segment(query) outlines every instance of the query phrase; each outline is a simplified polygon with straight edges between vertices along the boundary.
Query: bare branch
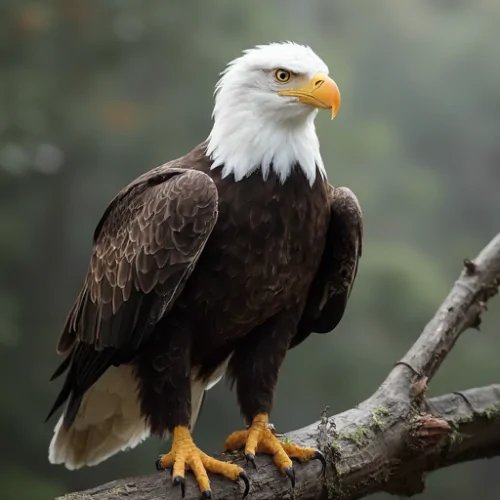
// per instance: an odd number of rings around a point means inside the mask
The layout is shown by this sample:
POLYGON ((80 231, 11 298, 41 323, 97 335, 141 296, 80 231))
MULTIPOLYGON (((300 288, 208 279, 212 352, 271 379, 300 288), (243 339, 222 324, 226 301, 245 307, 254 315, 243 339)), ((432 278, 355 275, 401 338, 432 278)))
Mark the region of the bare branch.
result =
POLYGON ((481 251, 474 261, 465 258, 463 271, 434 317, 426 326, 424 330, 413 346, 390 373, 380 390, 406 391, 409 397, 414 397, 415 384, 424 379, 424 387, 433 377, 461 334, 470 327, 479 328, 481 314, 485 311, 487 301, 497 294, 500 284, 500 233, 481 251))
MULTIPOLYGON (((407 354, 398 362, 382 385, 372 397, 350 410, 330 418, 323 415, 320 421, 288 434, 286 438, 300 445, 320 448, 329 461, 324 476, 320 476, 320 463, 297 464, 297 486, 293 492, 287 479, 281 476, 269 457, 257 457, 258 470, 248 470, 252 484, 249 500, 296 499, 358 499, 379 491, 408 496, 424 490, 424 473, 466 461, 500 455, 500 384, 454 393, 426 400, 427 383, 434 375, 462 332, 470 327, 478 327, 481 313, 486 309, 486 302, 497 293, 500 282, 500 233, 490 243, 474 261, 464 260, 464 269, 444 302, 407 354)), ((60 500, 102 500, 106 499, 149 500, 177 498, 179 493, 170 486, 170 477, 163 472, 146 476, 123 479, 80 493, 66 495, 60 500)), ((213 497, 222 500, 238 498, 242 492, 238 485, 218 477, 211 477, 213 497)), ((194 480, 187 480, 186 499, 198 499, 200 495, 194 480)), ((228 457, 244 467, 244 459, 237 453, 228 457)), ((227 455, 219 455, 220 459, 228 459, 227 455)))
MULTIPOLYGON (((370 411, 350 410, 335 417, 321 421, 287 435, 288 439, 306 446, 316 446, 322 431, 328 438, 327 446, 330 462, 324 480, 320 476, 320 466, 316 463, 298 464, 295 499, 328 498, 329 489, 334 499, 355 499, 380 491, 402 494, 416 493, 423 488, 422 473, 470 460, 500 455, 500 384, 432 398, 427 405, 428 413, 413 413, 401 420, 399 415, 382 406, 370 411), (422 434, 432 426, 439 429, 439 439, 426 444, 422 442, 422 434)), ((65 500, 104 500, 118 499, 149 500, 177 498, 179 493, 170 486, 170 474, 156 473, 146 476, 118 480, 90 490, 61 497, 65 500)), ((282 478, 269 458, 257 456, 258 471, 248 470, 253 484, 249 498, 263 500, 293 498, 288 480, 282 478)), ((237 486, 227 480, 214 477, 211 482, 215 499, 222 500, 233 500, 241 494, 237 486)), ((194 480, 188 482, 186 498, 190 500, 200 498, 194 480)), ((239 457, 234 461, 243 465, 243 459, 239 457)))

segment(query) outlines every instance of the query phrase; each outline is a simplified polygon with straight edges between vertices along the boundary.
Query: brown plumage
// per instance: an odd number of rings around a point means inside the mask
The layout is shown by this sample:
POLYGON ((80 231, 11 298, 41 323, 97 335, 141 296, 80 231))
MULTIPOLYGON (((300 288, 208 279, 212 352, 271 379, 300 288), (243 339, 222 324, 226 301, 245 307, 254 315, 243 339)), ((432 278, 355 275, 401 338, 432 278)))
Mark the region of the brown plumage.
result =
POLYGON ((109 205, 96 229, 89 270, 83 287, 67 319, 58 343, 58 353, 68 353, 71 363, 66 385, 51 414, 70 396, 70 403, 65 413, 66 425, 71 425, 83 393, 112 365, 131 362, 136 359, 156 360, 155 383, 162 371, 161 360, 166 355, 157 348, 180 323, 193 332, 192 359, 188 362, 207 377, 234 349, 237 343, 256 327, 285 310, 290 322, 290 347, 298 345, 311 333, 331 332, 343 316, 361 252, 362 220, 357 200, 347 188, 335 188, 320 179, 310 189, 300 169, 296 169, 287 183, 281 186, 275 175, 264 182, 258 172, 241 184, 220 178, 219 171, 211 171, 204 145, 200 145, 188 155, 144 174, 120 192, 109 205), (159 339, 150 338, 156 328, 159 339), (218 199, 218 191, 224 192, 224 198, 218 199), (165 327, 158 332, 158 323, 165 327))
MULTIPOLYGON (((122 449, 134 446, 151 433, 163 437, 174 432, 173 453, 182 453, 176 443, 176 429, 193 428, 206 391, 225 374, 234 381, 240 409, 248 424, 270 412, 279 371, 288 349, 297 346, 313 333, 326 333, 335 328, 343 316, 356 274, 362 246, 362 215, 356 198, 348 188, 332 188, 317 165, 312 178, 301 163, 290 164, 285 181, 272 164, 266 177, 258 168, 236 183, 232 175, 222 176, 224 165, 215 169, 205 141, 185 156, 147 172, 123 189, 110 203, 95 230, 92 254, 85 282, 67 318, 58 343, 58 351, 66 357, 53 376, 67 375, 49 416, 66 404, 51 444, 50 461, 72 468, 95 464, 122 449)), ((159 464, 171 467, 175 457, 164 455, 159 464)), ((238 468, 221 472, 231 478, 243 474, 238 468)), ((279 467, 290 476, 290 467, 285 461, 279 467)), ((199 479, 201 491, 210 492, 204 481, 199 479)))

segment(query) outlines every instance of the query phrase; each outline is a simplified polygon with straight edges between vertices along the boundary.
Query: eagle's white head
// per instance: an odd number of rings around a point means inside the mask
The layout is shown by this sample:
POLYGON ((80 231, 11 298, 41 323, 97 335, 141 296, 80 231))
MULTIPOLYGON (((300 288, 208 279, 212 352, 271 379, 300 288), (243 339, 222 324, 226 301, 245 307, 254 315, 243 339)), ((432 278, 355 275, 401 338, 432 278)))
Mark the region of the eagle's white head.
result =
POLYGON ((207 153, 213 161, 212 168, 223 167, 223 177, 233 174, 236 182, 260 168, 265 180, 272 169, 284 183, 295 165, 300 165, 312 185, 319 170, 321 176, 326 176, 314 123, 318 108, 332 109, 332 119, 337 112, 340 102, 339 88, 328 75, 328 67, 310 48, 290 42, 258 46, 244 52, 242 56, 230 62, 222 74, 215 91, 215 104, 213 112, 213 127, 209 136, 207 153))

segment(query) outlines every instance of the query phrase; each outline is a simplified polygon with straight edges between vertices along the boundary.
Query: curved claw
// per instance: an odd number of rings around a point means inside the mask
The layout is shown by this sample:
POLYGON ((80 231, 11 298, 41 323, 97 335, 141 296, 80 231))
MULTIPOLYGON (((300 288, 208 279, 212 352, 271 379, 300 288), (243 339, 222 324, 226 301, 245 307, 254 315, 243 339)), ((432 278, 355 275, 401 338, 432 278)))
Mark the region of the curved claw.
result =
POLYGON ((239 477, 244 483, 245 484, 245 488, 244 493, 242 499, 246 497, 248 495, 250 487, 250 483, 249 479, 247 475, 243 470, 241 473, 240 471, 239 477))
POLYGON ((205 490, 202 494, 203 498, 207 499, 211 499, 212 498, 211 493, 211 491, 209 490, 205 490))
POLYGON ((180 476, 176 476, 173 480, 173 485, 175 486, 180 485, 181 489, 181 494, 183 499, 185 496, 185 482, 184 478, 180 476))
POLYGON ((315 453, 311 456, 311 460, 315 460, 315 459, 320 461, 322 465, 322 468, 321 473, 324 473, 326 468, 327 462, 326 464, 326 459, 323 453, 318 450, 314 452, 315 453))
POLYGON ((289 479, 293 489, 295 486, 295 473, 293 467, 290 466, 285 468, 285 473, 286 475, 289 479))
POLYGON ((246 453, 245 456, 247 463, 252 463, 253 467, 256 469, 255 455, 251 453, 246 453))
POLYGON ((164 469, 161 466, 162 455, 159 455, 155 462, 155 466, 158 471, 162 471, 164 469))

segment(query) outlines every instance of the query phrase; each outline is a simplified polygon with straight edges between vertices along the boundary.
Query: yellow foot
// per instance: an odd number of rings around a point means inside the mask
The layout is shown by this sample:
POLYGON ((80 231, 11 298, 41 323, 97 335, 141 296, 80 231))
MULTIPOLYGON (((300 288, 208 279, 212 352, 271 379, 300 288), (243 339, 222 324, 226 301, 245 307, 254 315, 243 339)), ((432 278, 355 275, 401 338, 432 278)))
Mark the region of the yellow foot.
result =
POLYGON ((217 460, 207 455, 197 448, 192 439, 190 431, 187 427, 179 426, 174 429, 173 434, 172 448, 168 454, 160 455, 155 463, 158 470, 172 469, 173 486, 180 485, 183 499, 185 495, 185 470, 191 470, 194 474, 201 492, 205 499, 211 499, 210 483, 208 478, 207 471, 225 476, 225 477, 234 481, 241 479, 245 485, 244 498, 248 493, 250 485, 249 480, 245 472, 241 467, 228 463, 217 460))
POLYGON ((272 455, 275 463, 282 473, 288 477, 293 488, 295 484, 295 477, 292 460, 290 459, 296 459, 303 462, 315 459, 319 460, 325 469, 326 461, 324 456, 320 451, 310 448, 305 448, 289 443, 282 443, 274 434, 269 425, 267 414, 259 414, 253 420, 252 424, 248 430, 234 432, 227 439, 225 445, 225 451, 233 451, 244 448, 247 461, 252 462, 255 467, 255 453, 262 453, 272 455))

